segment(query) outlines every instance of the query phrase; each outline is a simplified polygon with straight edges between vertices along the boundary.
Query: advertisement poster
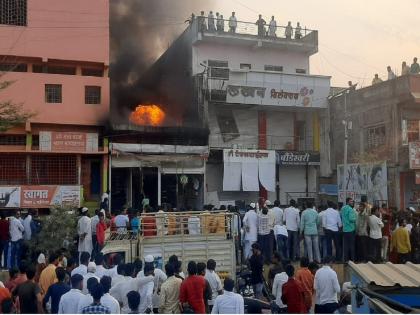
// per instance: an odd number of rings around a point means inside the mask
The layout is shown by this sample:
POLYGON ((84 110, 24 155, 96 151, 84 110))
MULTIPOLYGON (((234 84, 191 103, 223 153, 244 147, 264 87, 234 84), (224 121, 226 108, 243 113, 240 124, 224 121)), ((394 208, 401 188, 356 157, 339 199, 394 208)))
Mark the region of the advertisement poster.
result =
POLYGON ((379 163, 353 164, 348 164, 346 174, 344 174, 344 165, 338 165, 337 169, 339 198, 339 202, 345 202, 346 197, 344 192, 347 191, 347 197, 353 197, 358 203, 362 195, 366 195, 370 203, 375 203, 389 200, 388 199, 387 182, 387 171, 386 162, 379 163))
POLYGON ((65 186, 43 185, 33 185, 31 186, 19 186, 15 187, 11 186, 4 186, 0 187, 0 208, 46 208, 55 206, 70 207, 80 207, 80 186, 65 186))
POLYGON ((414 207, 416 210, 420 205, 420 184, 417 183, 417 172, 415 175, 412 173, 406 173, 405 177, 404 178, 404 204, 405 208, 410 207, 414 207))
POLYGON ((3 208, 12 208, 19 207, 20 205, 20 196, 21 192, 20 187, 16 186, 7 186, 5 187, 0 187, 0 207, 3 208))

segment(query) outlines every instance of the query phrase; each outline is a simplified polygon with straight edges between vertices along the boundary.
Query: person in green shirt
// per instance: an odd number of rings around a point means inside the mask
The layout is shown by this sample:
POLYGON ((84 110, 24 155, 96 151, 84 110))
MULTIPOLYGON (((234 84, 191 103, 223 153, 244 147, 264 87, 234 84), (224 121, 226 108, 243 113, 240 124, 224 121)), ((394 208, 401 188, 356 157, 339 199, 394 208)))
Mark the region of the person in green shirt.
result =
POLYGON ((302 212, 300 224, 300 230, 301 234, 303 234, 307 250, 309 261, 312 262, 315 260, 317 262, 321 262, 319 246, 318 233, 318 226, 320 223, 318 214, 316 210, 315 210, 311 201, 306 201, 306 209, 302 212))
POLYGON ((343 252, 344 262, 348 262, 350 260, 355 262, 355 239, 356 233, 357 213, 354 207, 354 200, 351 198, 346 198, 346 205, 341 209, 340 213, 343 226, 343 252))

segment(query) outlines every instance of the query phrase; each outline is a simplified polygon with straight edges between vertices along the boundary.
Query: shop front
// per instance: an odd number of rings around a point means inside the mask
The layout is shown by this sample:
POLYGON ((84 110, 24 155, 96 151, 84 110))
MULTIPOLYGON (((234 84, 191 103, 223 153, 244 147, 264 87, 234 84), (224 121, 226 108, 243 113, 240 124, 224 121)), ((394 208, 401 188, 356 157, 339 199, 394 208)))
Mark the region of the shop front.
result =
POLYGON ((259 201, 260 191, 265 190, 269 193, 275 193, 275 184, 276 164, 275 151, 271 150, 223 149, 225 150, 212 150, 206 165, 206 203, 211 204, 217 207, 224 205, 236 205, 243 209, 249 203, 259 201))
POLYGON ((114 211, 127 207, 131 207, 135 209, 142 209, 144 204, 148 204, 155 209, 160 205, 174 208, 185 209, 190 207, 194 209, 201 209, 204 202, 204 176, 207 147, 201 146, 192 147, 138 144, 130 144, 112 143, 112 150, 110 176, 111 208, 114 211))
POLYGON ((282 205, 288 205, 291 199, 296 200, 300 205, 306 200, 316 201, 317 196, 318 176, 320 161, 320 152, 302 151, 292 151, 282 150, 276 152, 277 171, 277 183, 278 183, 275 195, 269 195, 269 199, 278 199, 282 205))

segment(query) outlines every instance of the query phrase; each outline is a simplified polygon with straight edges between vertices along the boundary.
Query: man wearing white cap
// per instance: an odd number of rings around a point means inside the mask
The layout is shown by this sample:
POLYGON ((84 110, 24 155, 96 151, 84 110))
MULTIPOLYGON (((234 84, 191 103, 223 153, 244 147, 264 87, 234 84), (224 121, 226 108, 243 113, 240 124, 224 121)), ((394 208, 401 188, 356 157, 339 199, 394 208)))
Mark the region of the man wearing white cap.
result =
MULTIPOLYGON (((160 269, 156 268, 154 268, 154 259, 153 255, 147 255, 144 260, 145 262, 145 269, 147 265, 148 266, 152 266, 154 269, 154 284, 153 295, 152 300, 154 309, 159 307, 160 305, 160 298, 159 296, 160 288, 164 281, 166 281, 167 277, 165 273, 160 269)), ((144 269, 138 273, 137 278, 141 278, 140 279, 145 277, 144 273, 144 269)))
POLYGON ((83 275, 83 284, 82 293, 84 294, 88 294, 87 283, 88 279, 92 278, 96 278, 98 281, 99 283, 100 279, 100 278, 95 275, 96 269, 96 264, 93 262, 89 262, 87 269, 87 274, 83 275))
POLYGON ((257 242, 258 234, 257 228, 258 222, 258 217, 255 211, 256 204, 255 203, 251 203, 248 211, 245 215, 243 219, 243 226, 245 231, 244 244, 244 258, 247 259, 251 256, 251 247, 253 243, 257 242))
POLYGON ((80 260, 80 254, 83 252, 88 252, 91 256, 92 250, 92 239, 91 220, 88 215, 88 208, 84 207, 81 209, 82 215, 78 222, 77 228, 79 237, 79 242, 78 246, 79 258, 80 260))

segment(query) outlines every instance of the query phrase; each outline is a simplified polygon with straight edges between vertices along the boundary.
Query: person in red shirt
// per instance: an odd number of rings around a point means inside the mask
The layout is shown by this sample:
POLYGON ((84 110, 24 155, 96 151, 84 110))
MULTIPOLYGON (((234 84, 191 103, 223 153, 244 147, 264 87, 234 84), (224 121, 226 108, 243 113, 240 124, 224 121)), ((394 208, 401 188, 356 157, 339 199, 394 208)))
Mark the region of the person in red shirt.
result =
POLYGON ((105 217, 103 212, 99 212, 98 214, 99 220, 98 224, 96 226, 96 235, 98 247, 98 251, 99 253, 102 249, 104 245, 105 239, 105 233, 107 229, 107 225, 105 221, 105 217))
POLYGON ((300 262, 300 268, 296 271, 296 275, 295 277, 297 281, 299 281, 303 288, 305 293, 305 300, 306 312, 309 313, 309 311, 312 306, 312 299, 314 292, 314 276, 308 267, 309 267, 309 260, 307 257, 303 257, 300 262))
POLYGON ((189 275, 182 283, 180 289, 180 297, 181 309, 184 309, 187 303, 193 310, 197 314, 203 314, 206 312, 204 300, 204 296, 206 285, 205 278, 201 276, 197 276, 197 265, 194 261, 190 261, 187 266, 188 274, 189 275))
POLYGON ((389 208, 388 209, 386 204, 382 204, 380 211, 384 225, 382 232, 381 253, 381 257, 383 261, 388 261, 388 256, 390 241, 392 233, 393 222, 392 219, 392 213, 390 209, 389 208))
POLYGON ((307 313, 305 302, 305 293, 301 283, 294 278, 294 267, 291 265, 286 265, 285 271, 289 278, 288 282, 285 283, 282 288, 282 301, 287 307, 287 313, 298 314, 300 313, 303 314, 307 313))
POLYGON ((0 264, 1 268, 5 268, 7 265, 7 261, 8 243, 10 238, 9 233, 9 222, 6 218, 6 216, 4 212, 3 211, 0 215, 1 219, 0 220, 0 264), (3 262, 4 259, 4 264, 3 262))

